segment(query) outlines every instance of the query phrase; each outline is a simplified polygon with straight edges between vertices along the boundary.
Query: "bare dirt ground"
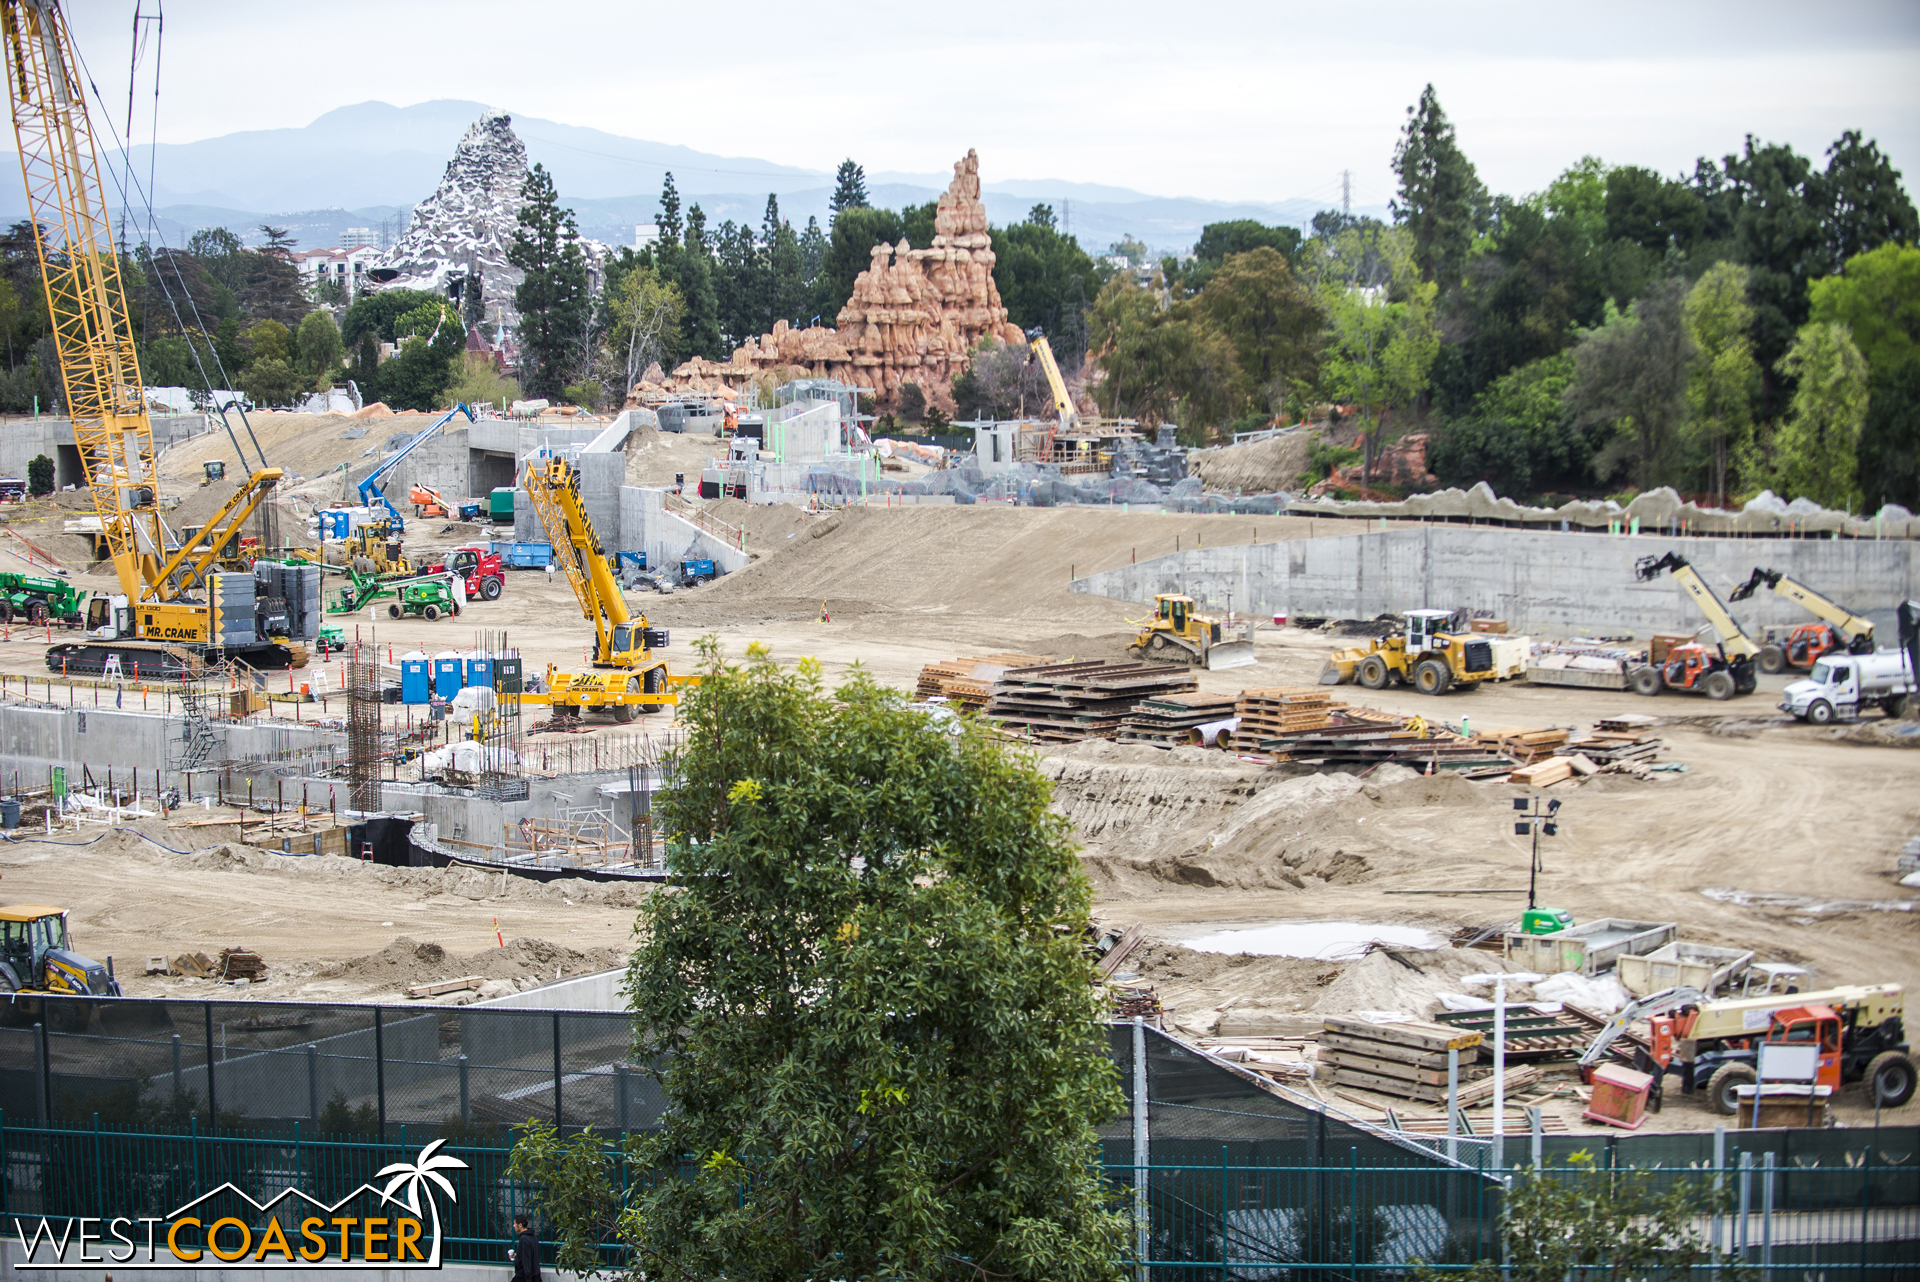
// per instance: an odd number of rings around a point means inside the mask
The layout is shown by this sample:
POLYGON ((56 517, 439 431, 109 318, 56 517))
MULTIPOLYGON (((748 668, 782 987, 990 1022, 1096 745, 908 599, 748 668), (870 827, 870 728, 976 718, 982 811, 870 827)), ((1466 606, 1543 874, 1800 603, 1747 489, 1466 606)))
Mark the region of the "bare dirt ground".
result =
MULTIPOLYGON (((1173 1024, 1190 1035, 1267 1036, 1305 1032, 1327 1014, 1374 1008, 1430 1014, 1441 992, 1469 992, 1460 977, 1502 965, 1488 952, 1409 953, 1419 975, 1376 953, 1356 963, 1202 954, 1183 946, 1201 934, 1291 921, 1417 926, 1442 934, 1513 919, 1524 904, 1529 851, 1510 826, 1514 787, 1382 767, 1367 776, 1309 773, 1203 750, 1093 744, 1042 754, 1060 809, 1075 821, 1103 921, 1145 924, 1151 942, 1123 968, 1155 986, 1173 1024)), ((1920 985, 1920 897, 1892 879, 1895 851, 1920 829, 1920 754, 1870 734, 1786 723, 1772 708, 1784 678, 1762 677, 1758 694, 1733 703, 1503 684, 1434 701, 1408 691, 1334 690, 1336 698, 1474 728, 1585 726, 1610 713, 1656 714, 1669 759, 1688 769, 1644 781, 1614 775, 1558 786, 1560 833, 1544 844, 1539 900, 1586 920, 1608 916, 1678 922, 1683 938, 1812 966, 1817 986, 1886 981, 1920 985)), ((857 664, 878 679, 909 690, 923 663, 1002 650, 1117 659, 1143 606, 1069 592, 1069 577, 1182 547, 1353 532, 1352 525, 1299 518, 1170 516, 1136 511, 989 507, 858 509, 824 515, 716 503, 715 514, 746 527, 755 564, 702 589, 629 598, 634 609, 672 630, 675 668, 692 666, 691 641, 712 632, 734 656, 762 640, 782 659, 816 656, 832 681, 857 664)), ((535 980, 605 965, 627 941, 633 905, 515 885, 505 896, 452 874, 330 866, 353 861, 171 856, 129 835, 78 852, 25 844, 2 851, 6 898, 70 904, 83 950, 127 958, 242 942, 265 953, 276 974, 256 996, 391 993, 395 974, 535 980), (529 954, 481 969, 495 922, 529 954)), ((515 571, 500 602, 474 604, 457 620, 347 620, 349 636, 398 651, 471 646, 480 630, 500 631, 535 664, 575 665, 589 631, 563 581, 515 571)), ((1322 632, 1262 627, 1253 668, 1198 675, 1205 691, 1313 683, 1334 640, 1322 632)), ((43 636, 0 640, 0 672, 42 674, 43 636)), ((711 441, 666 438, 634 471, 672 471, 711 441)), ((1703 1108, 1671 1100, 1657 1127, 1712 1125, 1703 1108)), ((1857 1090, 1836 1109, 1843 1122, 1860 1120, 1857 1090)), ((424 525, 410 554, 434 544, 424 525)), ((1920 1120, 1920 1103, 1888 1120, 1920 1120)), ((669 725, 661 715, 621 731, 669 725)))

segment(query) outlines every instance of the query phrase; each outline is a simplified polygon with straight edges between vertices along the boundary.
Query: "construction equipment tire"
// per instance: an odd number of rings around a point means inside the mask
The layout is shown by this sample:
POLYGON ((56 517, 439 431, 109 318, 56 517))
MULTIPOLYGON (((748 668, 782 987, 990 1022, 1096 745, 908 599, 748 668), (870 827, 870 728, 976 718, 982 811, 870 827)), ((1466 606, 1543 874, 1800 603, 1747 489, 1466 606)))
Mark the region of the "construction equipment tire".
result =
POLYGON ((458 617, 463 607, 456 601, 450 607, 452 617, 458 617))
POLYGON ((500 579, 489 575, 480 582, 480 595, 483 600, 490 601, 498 600, 502 591, 502 583, 500 579))
POLYGON ((1703 691, 1708 698, 1717 701, 1724 701, 1732 697, 1736 692, 1736 683, 1732 673, 1722 670, 1717 670, 1707 674, 1702 686, 1703 691))
POLYGON ((1785 670, 1787 663, 1787 658, 1783 648, 1771 644, 1761 648, 1757 660, 1760 670, 1769 674, 1777 674, 1785 670))
POLYGON ((391 603, 388 608, 389 617, 393 619, 398 619, 402 617, 402 607, 397 603, 391 603))
POLYGON ((1899 719, 1904 716, 1910 701, 1910 695, 1899 694, 1888 697, 1881 705, 1889 719, 1899 719))
POLYGON ((1385 661, 1377 655, 1369 655, 1362 659, 1356 668, 1355 673, 1357 682, 1366 689, 1376 690, 1384 688, 1388 684, 1389 671, 1385 661))
MULTIPOLYGON (((649 694, 663 694, 666 690, 667 669, 663 666, 648 669, 645 675, 644 691, 649 694)), ((665 705, 651 704, 638 708, 642 714, 649 714, 665 710, 665 705)))
POLYGON ((1413 683, 1421 693, 1435 696, 1447 694, 1452 682, 1452 671, 1444 661, 1436 658, 1429 658, 1418 662, 1413 671, 1413 683))
POLYGON ((1658 670, 1651 667, 1641 667, 1633 670, 1629 677, 1631 688, 1638 694, 1645 696, 1655 696, 1662 692, 1663 680, 1658 670))
POLYGON ((1869 1063, 1864 1078, 1869 1090, 1869 1097, 1883 1108, 1898 1108, 1913 1098, 1916 1087, 1916 1069, 1912 1058, 1906 1053, 1899 1051, 1886 1051, 1874 1057, 1869 1063))
POLYGON ((1738 1111, 1738 1096, 1735 1088, 1754 1084, 1757 1079, 1756 1069, 1750 1064, 1736 1062, 1722 1065, 1710 1077, 1707 1086, 1708 1105, 1716 1112, 1725 1116, 1735 1116, 1738 1111))
POLYGON ((1831 704, 1824 700, 1815 700, 1810 705, 1807 711, 1806 718, 1809 723, 1820 726, 1830 725, 1834 718, 1834 710, 1831 704))
POLYGON ((422 608, 423 617, 428 621, 435 621, 439 618, 440 612, 437 606, 429 604, 422 608))
MULTIPOLYGON (((612 714, 615 721, 623 724, 631 722, 634 718, 635 712, 635 705, 619 704, 612 707, 612 714)), ((641 691, 641 685, 639 677, 628 677, 625 688, 628 693, 637 693, 641 691)))
POLYGON ((48 616, 48 610, 46 604, 40 601, 33 601, 27 605, 27 616, 30 623, 37 626, 46 623, 48 616))

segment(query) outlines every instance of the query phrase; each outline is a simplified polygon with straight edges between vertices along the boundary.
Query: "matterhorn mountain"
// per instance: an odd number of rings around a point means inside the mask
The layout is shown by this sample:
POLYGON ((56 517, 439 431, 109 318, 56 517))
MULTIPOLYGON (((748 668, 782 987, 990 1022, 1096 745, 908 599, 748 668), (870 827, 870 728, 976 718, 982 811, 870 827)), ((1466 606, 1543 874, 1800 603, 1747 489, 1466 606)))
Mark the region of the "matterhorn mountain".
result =
POLYGON ((415 208, 408 229, 398 243, 375 265, 376 278, 388 286, 448 293, 451 285, 475 269, 481 274, 486 320, 511 329, 517 321, 512 295, 524 276, 507 258, 523 203, 521 191, 529 172, 526 147, 512 130, 510 114, 489 108, 470 126, 454 153, 435 192, 415 208))

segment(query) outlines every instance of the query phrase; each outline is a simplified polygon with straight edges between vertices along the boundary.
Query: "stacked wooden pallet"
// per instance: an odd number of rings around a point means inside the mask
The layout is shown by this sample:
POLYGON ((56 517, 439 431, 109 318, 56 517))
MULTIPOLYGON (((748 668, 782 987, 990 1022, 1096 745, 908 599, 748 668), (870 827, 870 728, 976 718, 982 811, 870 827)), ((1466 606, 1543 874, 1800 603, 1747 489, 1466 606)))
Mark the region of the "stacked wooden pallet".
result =
POLYGON ((1577 751, 1599 766, 1653 761, 1663 747, 1662 740, 1652 733, 1657 719, 1641 714, 1627 714, 1600 720, 1588 736, 1569 747, 1567 751, 1577 751))
POLYGON ((1449 1050, 1462 1051, 1461 1079, 1469 1077, 1468 1065, 1476 1059, 1482 1040, 1480 1033, 1421 1022, 1375 1024, 1348 1017, 1327 1017, 1318 1052, 1319 1063, 1334 1067, 1333 1083, 1416 1100, 1445 1102, 1449 1050))
POLYGON ((1482 732, 1475 735, 1475 741, 1486 744, 1510 757, 1516 764, 1525 765, 1553 755, 1568 743, 1572 733, 1569 728, 1550 727, 1545 728, 1482 732))
POLYGON ((1235 716, 1236 704, 1233 696, 1203 693, 1196 691, 1156 696, 1142 700, 1121 722, 1117 738, 1123 742, 1140 742, 1166 747, 1201 743, 1200 727, 1228 720, 1235 716))
POLYGON ((1334 700, 1320 687, 1276 687, 1242 690, 1234 709, 1240 720, 1232 745, 1236 752, 1259 752, 1266 740, 1280 738, 1289 734, 1319 729, 1331 725, 1333 708, 1346 706, 1334 700))
POLYGON ((1091 738, 1116 738, 1123 719, 1144 699, 1194 691, 1198 685, 1192 670, 1185 666, 1087 661, 1044 665, 1010 670, 995 683, 985 712, 1005 730, 1036 742, 1071 743, 1091 738))
POLYGON ((1438 727, 1431 727, 1418 720, 1361 708, 1337 708, 1329 725, 1315 730, 1291 732, 1264 740, 1262 752, 1283 753, 1285 759, 1331 764, 1368 766, 1392 760, 1419 770, 1433 769, 1468 773, 1485 768, 1511 769, 1510 759, 1488 747, 1438 727))
POLYGON ((1008 670, 1045 664, 1048 660, 1043 656, 1016 654, 995 654, 984 657, 963 657, 950 661, 926 664, 922 669, 916 685, 916 696, 921 699, 944 698, 956 705, 976 709, 985 707, 990 697, 993 683, 1008 670))

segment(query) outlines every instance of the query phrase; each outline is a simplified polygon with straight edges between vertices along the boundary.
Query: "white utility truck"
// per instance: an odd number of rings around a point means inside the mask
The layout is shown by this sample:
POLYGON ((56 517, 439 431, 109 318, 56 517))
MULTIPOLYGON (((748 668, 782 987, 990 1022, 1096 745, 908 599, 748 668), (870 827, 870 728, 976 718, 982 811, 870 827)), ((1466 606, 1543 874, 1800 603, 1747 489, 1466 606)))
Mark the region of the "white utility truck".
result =
POLYGON ((1906 650, 1883 650, 1868 654, 1854 655, 1835 653, 1817 659, 1808 677, 1786 686, 1779 707, 1800 719, 1820 726, 1836 720, 1854 721, 1865 707, 1879 706, 1890 717, 1901 717, 1917 689, 1912 661, 1906 650))

